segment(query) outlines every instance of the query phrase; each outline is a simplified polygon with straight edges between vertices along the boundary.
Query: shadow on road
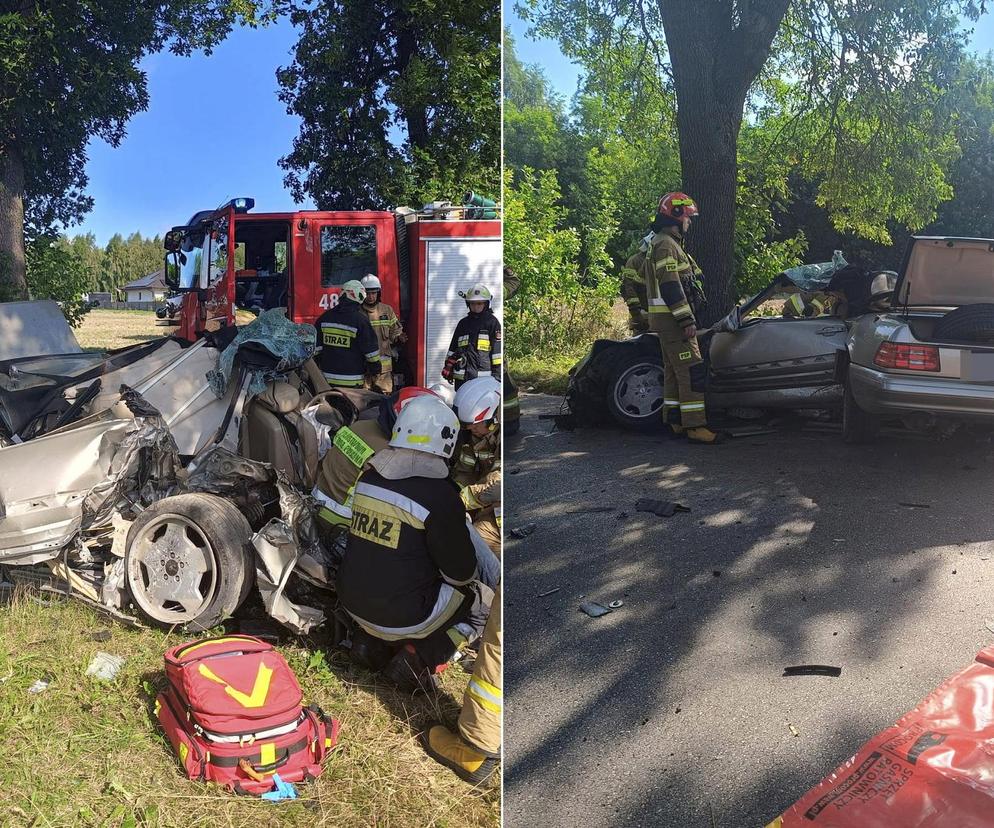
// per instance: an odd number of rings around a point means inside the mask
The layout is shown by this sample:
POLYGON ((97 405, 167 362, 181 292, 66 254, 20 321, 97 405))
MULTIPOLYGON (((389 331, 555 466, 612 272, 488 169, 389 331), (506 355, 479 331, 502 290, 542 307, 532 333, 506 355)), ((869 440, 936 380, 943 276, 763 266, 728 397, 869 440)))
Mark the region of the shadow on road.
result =
POLYGON ((888 438, 871 447, 846 446, 838 435, 795 430, 703 448, 662 437, 601 429, 549 434, 550 423, 536 420, 535 411, 554 408, 552 399, 526 398, 521 436, 506 446, 506 495, 507 528, 535 522, 536 532, 505 547, 507 614, 506 825, 547 825, 764 825, 858 748, 867 738, 902 714, 985 644, 986 582, 994 560, 994 524, 987 506, 994 460, 989 443, 888 438), (842 678, 780 678, 783 665, 814 662, 842 665, 842 678), (680 501, 693 510, 667 519, 633 510, 641 496, 680 501), (625 602, 612 614, 593 620, 577 611, 581 600, 625 602))

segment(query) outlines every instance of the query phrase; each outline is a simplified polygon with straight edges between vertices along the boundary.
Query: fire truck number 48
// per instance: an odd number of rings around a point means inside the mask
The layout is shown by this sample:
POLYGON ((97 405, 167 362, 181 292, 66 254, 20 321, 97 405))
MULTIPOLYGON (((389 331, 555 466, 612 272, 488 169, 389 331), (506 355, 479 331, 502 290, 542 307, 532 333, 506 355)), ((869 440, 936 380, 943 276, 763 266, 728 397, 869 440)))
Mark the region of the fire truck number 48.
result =
POLYGON ((321 295, 319 302, 319 306, 323 309, 327 309, 335 307, 338 303, 339 299, 339 294, 335 293, 334 294, 326 293, 321 295))

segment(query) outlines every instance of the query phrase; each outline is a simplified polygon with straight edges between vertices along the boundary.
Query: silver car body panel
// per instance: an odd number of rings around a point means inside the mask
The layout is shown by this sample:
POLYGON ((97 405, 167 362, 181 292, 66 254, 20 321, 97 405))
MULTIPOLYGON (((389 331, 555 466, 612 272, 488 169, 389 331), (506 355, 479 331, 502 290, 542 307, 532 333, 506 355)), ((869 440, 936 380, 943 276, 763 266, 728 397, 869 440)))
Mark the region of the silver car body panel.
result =
POLYGON ((0 448, 0 561, 6 563, 31 564, 54 558, 80 528, 84 498, 93 488, 107 480, 114 455, 133 421, 106 416, 93 418, 31 441, 0 448))
POLYGON ((82 350, 57 303, 50 300, 0 303, 0 362, 25 357, 78 353, 82 350))
POLYGON ((994 383, 976 383, 954 380, 922 372, 889 372, 857 365, 849 365, 849 379, 854 397, 861 408, 871 413, 896 415, 901 413, 922 412, 933 414, 952 415, 966 419, 994 420, 994 383))
POLYGON ((714 334, 709 345, 710 371, 708 389, 708 404, 717 407, 804 408, 831 408, 841 404, 841 392, 834 375, 837 353, 845 348, 849 330, 844 321, 833 317, 818 317, 810 319, 790 319, 763 317, 748 321, 736 330, 714 334))

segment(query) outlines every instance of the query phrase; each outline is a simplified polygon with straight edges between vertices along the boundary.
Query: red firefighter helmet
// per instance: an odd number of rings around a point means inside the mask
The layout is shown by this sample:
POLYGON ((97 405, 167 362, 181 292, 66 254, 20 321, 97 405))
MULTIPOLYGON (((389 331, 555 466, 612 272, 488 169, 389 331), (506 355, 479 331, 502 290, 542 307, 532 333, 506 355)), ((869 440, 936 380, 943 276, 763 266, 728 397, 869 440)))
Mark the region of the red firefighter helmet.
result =
POLYGON ((657 212, 667 217, 678 221, 685 217, 693 217, 699 215, 699 210, 694 200, 688 195, 682 192, 670 192, 659 199, 657 212))

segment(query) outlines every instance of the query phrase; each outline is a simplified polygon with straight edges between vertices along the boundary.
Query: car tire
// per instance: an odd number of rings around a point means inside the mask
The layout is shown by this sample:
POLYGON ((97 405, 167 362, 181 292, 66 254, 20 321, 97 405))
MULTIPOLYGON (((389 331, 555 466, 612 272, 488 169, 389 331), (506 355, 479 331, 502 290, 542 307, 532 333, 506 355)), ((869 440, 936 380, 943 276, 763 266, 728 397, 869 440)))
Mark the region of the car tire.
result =
POLYGON ((842 429, 844 442, 851 444, 865 444, 873 441, 878 436, 880 421, 876 416, 860 408, 853 395, 851 385, 847 383, 844 390, 842 429))
POLYGON ((630 348, 619 348, 610 354, 613 358, 610 364, 603 366, 607 373, 606 394, 607 411, 615 422, 628 430, 647 431, 661 428, 663 423, 663 369, 661 352, 654 354, 630 348))
POLYGON ((948 313, 936 322, 933 331, 933 339, 979 342, 994 342, 994 304, 988 303, 979 303, 956 308, 948 313))
POLYGON ((125 550, 125 577, 131 605, 138 615, 156 625, 166 627, 178 626, 194 632, 206 631, 231 615, 247 596, 254 578, 254 558, 249 548, 252 531, 247 520, 232 503, 216 496, 200 492, 163 498, 144 510, 129 528, 125 550))

